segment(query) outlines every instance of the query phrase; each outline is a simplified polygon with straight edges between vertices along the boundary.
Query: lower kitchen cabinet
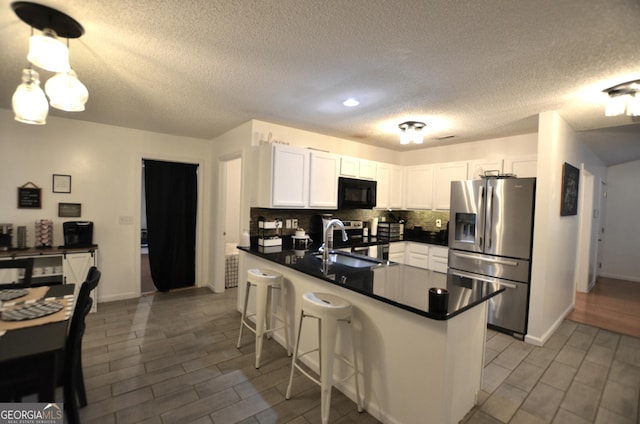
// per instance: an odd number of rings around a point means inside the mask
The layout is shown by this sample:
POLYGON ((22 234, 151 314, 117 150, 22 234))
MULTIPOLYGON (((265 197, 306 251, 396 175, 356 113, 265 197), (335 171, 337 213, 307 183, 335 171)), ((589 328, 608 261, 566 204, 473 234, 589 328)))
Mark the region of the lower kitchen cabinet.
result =
POLYGON ((405 264, 425 269, 429 269, 429 252, 430 246, 424 243, 410 242, 406 242, 405 264))
POLYGON ((395 243, 390 243, 389 248, 389 260, 393 262, 405 264, 405 242, 393 242, 395 243))
POLYGON ((429 269, 441 273, 447 273, 448 263, 448 248, 440 246, 430 246, 429 253, 429 269))

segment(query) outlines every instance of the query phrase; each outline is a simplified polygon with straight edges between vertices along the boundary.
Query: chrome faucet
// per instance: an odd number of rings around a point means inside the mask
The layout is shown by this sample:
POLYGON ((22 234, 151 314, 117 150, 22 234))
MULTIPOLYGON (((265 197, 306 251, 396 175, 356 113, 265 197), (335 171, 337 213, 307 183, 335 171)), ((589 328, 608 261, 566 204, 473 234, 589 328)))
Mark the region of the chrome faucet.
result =
POLYGON ((323 253, 322 258, 324 263, 329 263, 329 254, 333 247, 333 226, 336 225, 342 230, 342 240, 346 242, 348 239, 347 233, 346 233, 343 222, 338 219, 334 218, 326 222, 325 227, 323 230, 323 244, 321 248, 323 253))

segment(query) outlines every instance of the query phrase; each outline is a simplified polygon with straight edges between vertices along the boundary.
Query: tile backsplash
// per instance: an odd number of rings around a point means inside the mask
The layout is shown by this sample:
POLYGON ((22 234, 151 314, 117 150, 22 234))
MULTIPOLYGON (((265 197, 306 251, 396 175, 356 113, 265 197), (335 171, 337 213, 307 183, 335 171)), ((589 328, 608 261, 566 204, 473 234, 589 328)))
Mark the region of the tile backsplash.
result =
POLYGON ((258 223, 260 216, 269 222, 278 219, 283 221, 282 235, 292 235, 296 228, 284 229, 284 223, 290 219, 298 219, 298 227, 304 228, 307 233, 314 234, 321 234, 322 226, 321 215, 329 214, 342 220, 360 220, 366 222, 373 218, 377 218, 381 221, 390 221, 395 222, 401 219, 405 219, 405 231, 419 225, 424 231, 435 231, 444 230, 449 220, 449 211, 400 210, 394 211, 362 209, 324 210, 296 209, 281 209, 251 208, 251 220, 250 231, 252 235, 258 235, 258 223), (441 219, 442 225, 440 229, 436 227, 436 219, 441 219))

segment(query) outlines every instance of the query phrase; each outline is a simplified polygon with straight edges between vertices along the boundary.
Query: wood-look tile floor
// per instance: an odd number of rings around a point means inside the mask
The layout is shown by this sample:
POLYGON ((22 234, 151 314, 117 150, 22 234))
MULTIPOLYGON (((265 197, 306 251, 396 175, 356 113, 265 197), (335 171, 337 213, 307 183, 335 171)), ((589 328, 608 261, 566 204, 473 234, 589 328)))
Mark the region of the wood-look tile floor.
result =
MULTIPOLYGON (((207 287, 166 293, 156 293, 136 299, 99 304, 98 313, 88 315, 83 345, 83 364, 89 405, 81 410, 82 423, 247 423, 320 423, 320 388, 297 372, 294 382, 292 397, 289 401, 284 398, 290 370, 291 359, 283 348, 273 340, 265 340, 261 368, 255 369, 254 338, 252 332, 244 331, 241 350, 236 348, 240 315, 236 310, 237 289, 229 289, 223 294, 213 294, 207 287)), ((378 423, 368 413, 357 413, 356 404, 334 389, 331 407, 331 423, 378 423)))
MULTIPOLYGON (((320 422, 320 393, 318 387, 297 373, 292 400, 284 399, 291 361, 283 348, 272 340, 265 340, 262 366, 255 370, 253 334, 246 331, 241 350, 235 348, 240 315, 236 310, 237 289, 229 289, 223 294, 213 294, 207 287, 149 295, 136 299, 99 304, 98 313, 89 315, 83 345, 83 358, 89 405, 81 410, 82 423, 224 423, 288 423, 299 424, 320 422)), ((478 404, 464 420, 465 424, 498 423, 637 423, 640 392, 640 339, 566 320, 543 347, 535 347, 494 331, 488 331, 483 385, 478 404)), ((377 423, 368 413, 357 413, 355 404, 335 389, 331 407, 331 423, 377 423)))

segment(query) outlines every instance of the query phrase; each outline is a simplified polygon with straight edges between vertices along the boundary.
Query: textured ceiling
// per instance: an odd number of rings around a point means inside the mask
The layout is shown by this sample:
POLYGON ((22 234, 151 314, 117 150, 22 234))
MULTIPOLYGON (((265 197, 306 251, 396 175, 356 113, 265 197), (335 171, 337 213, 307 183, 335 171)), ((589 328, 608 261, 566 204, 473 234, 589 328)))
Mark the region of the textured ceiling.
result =
MULTIPOLYGON (((259 119, 393 149, 411 149, 398 145, 398 124, 406 120, 421 120, 427 123, 426 147, 537 131, 537 114, 556 109, 576 131, 589 131, 590 145, 603 156, 618 142, 638 151, 640 126, 628 117, 604 118, 602 89, 640 77, 640 2, 636 0, 551 0, 521 1, 495 0, 393 0, 227 0, 134 0, 41 0, 45 4, 71 15, 85 27, 85 36, 70 42, 71 64, 91 92, 86 112, 70 114, 52 109, 49 115, 171 134, 210 139, 250 119, 259 119), (361 106, 346 109, 341 102, 349 97, 359 98, 361 106), (626 131, 601 130, 625 125, 626 131), (597 134, 607 137, 605 147, 597 134), (436 140, 453 134, 453 139, 436 140)), ((0 108, 11 109, 11 95, 20 81, 20 70, 25 66, 30 29, 13 14, 9 1, 2 1, 0 12, 0 108)), ((41 71, 43 81, 52 73, 41 71)))

